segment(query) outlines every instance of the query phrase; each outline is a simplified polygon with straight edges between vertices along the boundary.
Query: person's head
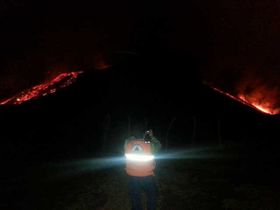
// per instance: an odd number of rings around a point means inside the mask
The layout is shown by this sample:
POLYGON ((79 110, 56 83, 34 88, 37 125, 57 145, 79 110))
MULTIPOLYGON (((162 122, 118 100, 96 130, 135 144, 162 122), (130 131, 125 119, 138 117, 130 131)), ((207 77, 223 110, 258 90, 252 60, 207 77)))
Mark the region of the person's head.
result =
POLYGON ((151 129, 147 130, 149 131, 149 135, 152 136, 153 136, 153 130, 151 129))
POLYGON ((145 131, 144 136, 144 140, 146 141, 150 141, 151 137, 153 136, 153 132, 152 129, 148 129, 150 130, 145 131))

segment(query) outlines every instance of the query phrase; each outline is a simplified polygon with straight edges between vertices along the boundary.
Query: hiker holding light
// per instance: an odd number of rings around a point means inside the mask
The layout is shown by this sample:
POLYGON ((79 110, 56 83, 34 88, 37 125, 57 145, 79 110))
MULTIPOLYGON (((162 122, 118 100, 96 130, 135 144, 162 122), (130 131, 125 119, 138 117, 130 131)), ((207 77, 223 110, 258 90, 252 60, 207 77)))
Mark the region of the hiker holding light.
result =
POLYGON ((126 140, 124 148, 125 149, 126 165, 125 169, 128 176, 129 192, 132 210, 143 210, 142 203, 141 193, 144 192, 147 198, 147 210, 156 210, 157 200, 157 189, 154 172, 155 168, 155 159, 154 155, 160 150, 161 144, 157 138, 153 136, 153 131, 150 129, 144 133, 144 137, 140 138, 132 137, 126 140))

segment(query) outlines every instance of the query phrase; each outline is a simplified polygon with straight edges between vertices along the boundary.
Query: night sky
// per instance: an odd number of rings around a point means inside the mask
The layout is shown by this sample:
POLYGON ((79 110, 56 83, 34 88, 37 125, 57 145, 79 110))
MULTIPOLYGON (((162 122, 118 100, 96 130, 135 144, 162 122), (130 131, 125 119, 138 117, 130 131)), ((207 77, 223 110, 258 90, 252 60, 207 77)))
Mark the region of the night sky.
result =
MULTIPOLYGON (((233 95, 244 94, 251 96, 257 93, 258 101, 272 100, 274 109, 279 107, 279 81, 280 81, 278 52, 280 28, 279 3, 275 1, 191 1, 184 3, 163 1, 159 4, 142 1, 120 1, 116 2, 102 1, 86 1, 82 2, 54 1, 31 2, 2 0, 0 5, 1 13, 1 69, 0 92, 2 100, 64 72, 81 71, 85 72, 72 87, 59 93, 55 96, 10 108, 17 110, 23 109, 26 115, 34 115, 32 106, 40 112, 49 112, 56 116, 61 112, 63 116, 71 110, 74 120, 81 117, 86 110, 90 110, 94 123, 99 124, 109 114, 114 120, 131 118, 140 124, 139 129, 146 129, 149 123, 157 129, 168 126, 172 119, 177 119, 179 138, 184 136, 184 127, 190 125, 194 116, 200 116, 211 121, 207 124, 215 124, 217 119, 230 118, 229 122, 234 122, 234 118, 243 117, 253 121, 260 116, 263 121, 263 115, 249 107, 239 103, 212 90, 205 82, 233 95)), ((47 123, 56 123, 56 117, 49 117, 47 123)), ((164 137, 163 132, 157 132, 164 137)), ((91 123, 86 120, 84 124, 91 123)))
MULTIPOLYGON (((43 1, 39 2, 17 0, 13 1, 3 0, 0 5, 1 11, 1 78, 0 89, 2 97, 7 97, 23 89, 38 83, 52 74, 63 71, 94 68, 102 63, 111 62, 116 59, 120 54, 144 56, 147 64, 147 58, 155 63, 163 56, 168 57, 163 60, 173 66, 173 70, 179 74, 186 74, 188 79, 193 76, 192 71, 202 79, 212 82, 223 89, 235 94, 239 91, 250 93, 250 89, 257 89, 256 86, 261 87, 267 92, 274 92, 272 97, 277 98, 275 104, 278 108, 279 68, 279 63, 277 55, 279 43, 279 2, 274 0, 264 1, 213 1, 190 1, 186 3, 164 1, 159 4, 143 1, 130 2, 126 1, 113 2, 109 1, 84 1, 80 3, 63 1, 43 1)), ((162 73, 163 69, 153 68, 153 72, 158 71, 162 73)))

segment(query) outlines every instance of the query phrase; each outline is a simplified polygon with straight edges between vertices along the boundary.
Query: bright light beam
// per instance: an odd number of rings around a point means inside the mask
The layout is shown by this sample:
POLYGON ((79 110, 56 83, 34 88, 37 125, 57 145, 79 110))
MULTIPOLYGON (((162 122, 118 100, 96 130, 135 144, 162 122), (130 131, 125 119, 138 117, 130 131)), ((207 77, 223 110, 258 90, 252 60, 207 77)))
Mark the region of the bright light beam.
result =
POLYGON ((157 160, 161 162, 170 160, 203 159, 231 158, 235 157, 229 154, 225 154, 220 152, 221 151, 220 147, 199 147, 201 148, 179 149, 166 152, 161 152, 155 155, 136 155, 128 154, 121 156, 117 156, 100 158, 96 158, 80 160, 64 162, 51 164, 48 166, 56 168, 56 172, 58 176, 72 176, 79 175, 96 171, 106 170, 112 168, 124 168, 126 159, 134 160, 139 161, 146 161, 157 160))
POLYGON ((126 159, 130 161, 142 162, 146 162, 154 160, 154 155, 137 154, 125 154, 126 159))

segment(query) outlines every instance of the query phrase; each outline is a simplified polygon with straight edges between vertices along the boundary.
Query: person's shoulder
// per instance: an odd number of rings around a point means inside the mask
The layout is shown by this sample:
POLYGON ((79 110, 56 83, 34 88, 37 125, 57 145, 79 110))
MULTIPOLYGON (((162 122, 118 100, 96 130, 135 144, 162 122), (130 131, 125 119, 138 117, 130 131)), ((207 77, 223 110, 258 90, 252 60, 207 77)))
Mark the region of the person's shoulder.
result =
POLYGON ((151 139, 153 141, 159 141, 158 138, 157 138, 154 136, 152 136, 151 139))

